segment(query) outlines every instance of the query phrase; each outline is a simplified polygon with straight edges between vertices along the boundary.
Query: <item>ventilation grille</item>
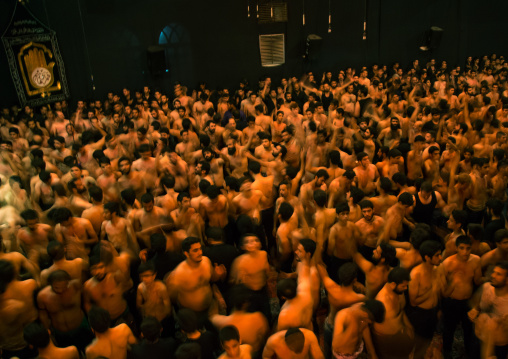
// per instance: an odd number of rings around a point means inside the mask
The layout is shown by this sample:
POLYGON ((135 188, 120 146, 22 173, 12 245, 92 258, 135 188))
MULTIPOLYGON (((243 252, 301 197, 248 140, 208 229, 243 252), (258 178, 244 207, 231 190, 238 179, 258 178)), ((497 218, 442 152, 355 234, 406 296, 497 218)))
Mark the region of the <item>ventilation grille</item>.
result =
POLYGON ((258 6, 258 16, 259 14, 258 23, 288 22, 287 7, 287 3, 280 1, 269 1, 265 2, 260 2, 258 6))
POLYGON ((261 63, 262 67, 272 67, 279 66, 285 63, 285 55, 284 38, 284 34, 272 34, 268 35, 260 35, 259 38, 261 59, 261 63))

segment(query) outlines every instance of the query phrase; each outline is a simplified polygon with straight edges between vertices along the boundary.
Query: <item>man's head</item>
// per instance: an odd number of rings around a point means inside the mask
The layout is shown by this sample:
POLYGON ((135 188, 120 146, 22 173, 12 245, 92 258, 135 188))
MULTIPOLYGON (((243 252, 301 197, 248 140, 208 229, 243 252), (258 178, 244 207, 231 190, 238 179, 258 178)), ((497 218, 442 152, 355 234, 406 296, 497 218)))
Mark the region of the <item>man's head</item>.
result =
POLYGON ((465 229, 465 227, 467 223, 467 212, 463 210, 453 210, 447 222, 447 227, 453 231, 458 231, 462 229, 465 229))
POLYGON ((152 343, 157 341, 161 335, 162 327, 160 322, 156 318, 151 316, 146 316, 143 320, 140 327, 143 338, 152 343))
POLYGON ((301 330, 298 328, 291 328, 286 331, 284 339, 286 344, 290 351, 299 354, 303 351, 305 344, 305 337, 301 330))
POLYGON ((109 328, 111 322, 111 318, 109 312, 104 309, 94 305, 88 313, 88 319, 91 327, 94 333, 105 333, 109 328))
POLYGON ((383 242, 375 249, 373 253, 372 260, 375 265, 382 264, 391 267, 396 267, 399 262, 396 256, 396 251, 394 247, 389 244, 383 242))
POLYGON ((508 254, 508 230, 504 229, 500 229, 495 232, 494 236, 494 240, 496 244, 497 249, 502 253, 504 254, 508 254))
POLYGON ((123 175, 127 175, 130 173, 131 167, 131 160, 127 157, 121 157, 118 161, 118 166, 123 175))
POLYGON ((359 205, 361 209, 362 213, 363 216, 366 221, 371 221, 374 215, 373 210, 374 207, 372 202, 369 200, 365 199, 361 201, 360 201, 359 205))
POLYGON ((438 266, 441 262, 442 258, 441 253, 442 250, 441 245, 439 242, 432 240, 426 240, 421 244, 419 248, 419 252, 421 256, 423 261, 430 264, 434 266, 438 266))
POLYGON ((299 262, 304 261, 308 263, 311 259, 316 249, 316 242, 310 239, 301 239, 295 251, 295 258, 297 262, 299 262))
POLYGON ((297 283, 294 279, 290 278, 280 280, 277 284, 277 294, 280 300, 290 300, 296 297, 297 293, 297 283))
POLYGON ((496 263, 491 274, 491 284, 494 288, 498 289, 505 288, 508 284, 508 262, 506 261, 503 261, 496 263))
POLYGON ((388 288, 397 294, 403 294, 408 288, 408 284, 410 280, 410 275, 408 270, 404 268, 400 267, 395 267, 397 268, 392 269, 388 275, 388 288))
POLYGON ((353 285, 356 281, 358 277, 358 267, 355 263, 351 262, 348 262, 341 266, 339 270, 338 269, 338 274, 339 284, 342 286, 349 286, 353 285))
POLYGON ((381 323, 384 321, 385 317, 386 311, 385 307, 383 303, 377 300, 371 299, 369 299, 364 302, 361 307, 368 315, 369 321, 372 322, 381 323))
POLYGON ((155 280, 157 272, 153 263, 149 261, 140 264, 138 268, 138 272, 139 276, 141 282, 146 285, 151 285, 155 280))
POLYGON ((65 271, 63 270, 56 270, 49 275, 47 280, 53 291, 57 294, 61 294, 65 292, 68 287, 69 282, 71 279, 70 275, 65 271))
POLYGON ((45 328, 44 328, 42 324, 38 322, 33 322, 24 327, 23 332, 23 336, 26 342, 32 347, 36 349, 42 349, 47 347, 50 343, 50 338, 49 331, 45 328))
POLYGON ((29 209, 28 209, 21 212, 21 216, 25 222, 26 226, 32 231, 34 231, 37 227, 38 222, 39 224, 39 218, 38 214, 35 210, 29 209))
POLYGON ((246 251, 247 252, 255 252, 260 250, 261 248, 261 242, 257 235, 256 235, 252 233, 245 233, 242 237, 240 242, 242 245, 242 249, 246 251))
POLYGON ((457 249, 457 258, 462 261, 466 261, 469 259, 471 252, 471 241, 470 237, 463 235, 458 237, 457 237, 455 241, 457 249))
POLYGON ((154 199, 153 195, 149 193, 146 193, 141 196, 141 203, 145 212, 149 213, 152 212, 152 211, 154 207, 154 199))
POLYGON ((336 212, 338 220, 342 222, 346 222, 349 218, 349 216, 350 210, 349 205, 347 202, 343 201, 344 202, 339 202, 336 207, 336 212))
POLYGON ((219 333, 219 338, 222 346, 225 351, 229 357, 235 358, 239 357, 240 353, 240 337, 238 329, 234 325, 229 325, 222 328, 219 333))
POLYGON ((202 247, 199 238, 193 237, 186 237, 182 242, 182 250, 184 254, 189 262, 198 263, 202 261, 202 247))

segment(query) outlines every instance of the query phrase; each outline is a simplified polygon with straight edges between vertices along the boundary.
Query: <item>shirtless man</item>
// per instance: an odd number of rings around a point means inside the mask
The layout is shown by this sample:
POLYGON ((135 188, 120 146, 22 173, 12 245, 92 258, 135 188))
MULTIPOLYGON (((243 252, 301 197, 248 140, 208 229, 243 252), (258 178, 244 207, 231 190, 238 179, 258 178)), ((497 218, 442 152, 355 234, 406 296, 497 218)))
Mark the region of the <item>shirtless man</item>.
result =
POLYGON ((376 188, 376 184, 375 183, 379 177, 379 174, 376 166, 371 163, 368 154, 364 152, 361 152, 356 155, 359 165, 353 169, 356 174, 358 186, 366 195, 372 194, 376 188))
POLYGON ((118 203, 114 202, 109 202, 104 205, 104 211, 103 218, 104 220, 101 225, 101 240, 108 240, 118 250, 125 251, 130 250, 134 253, 139 253, 139 248, 135 232, 131 222, 124 218, 119 216, 120 209, 118 203))
POLYGON ((97 243, 98 238, 89 220, 82 218, 72 217, 70 210, 64 207, 55 209, 54 220, 57 224, 55 227, 55 238, 66 247, 66 255, 67 259, 81 258, 87 261, 89 250, 87 247, 97 243))
POLYGON ((64 270, 55 270, 49 275, 48 280, 49 285, 40 291, 37 296, 37 303, 39 310, 39 316, 45 328, 50 329, 56 341, 57 346, 62 347, 75 346, 82 352, 93 339, 93 335, 89 327, 88 322, 81 308, 81 296, 82 292, 81 283, 81 279, 72 279, 70 275, 64 270))
POLYGON ((119 201, 119 191, 117 185, 117 181, 121 174, 120 172, 114 171, 110 159, 106 157, 102 157, 99 162, 102 173, 97 178, 97 186, 101 188, 103 192, 105 201, 107 202, 112 201, 119 201))
POLYGON ((316 212, 314 216, 314 226, 316 229, 317 249, 316 250, 320 255, 323 249, 324 242, 329 236, 330 230, 336 220, 336 213, 335 208, 326 208, 327 202, 327 195, 325 191, 319 189, 315 191, 313 195, 316 208, 316 212))
POLYGON ((147 247, 149 247, 149 238, 151 234, 161 230, 173 228, 173 224, 168 222, 165 211, 161 208, 154 205, 154 198, 150 193, 146 193, 141 196, 141 201, 143 209, 136 211, 133 217, 133 225, 136 235, 139 240, 144 242, 147 247))
POLYGON ((466 203, 466 209, 468 212, 468 223, 476 223, 481 224, 484 216, 486 202, 487 200, 487 182, 485 176, 488 169, 488 159, 474 157, 471 159, 472 169, 470 175, 472 181, 471 188, 471 196, 466 203))
POLYGON ((246 214, 253 219, 255 224, 259 224, 261 220, 260 207, 260 202, 264 195, 262 191, 253 189, 252 186, 252 180, 248 177, 244 177, 239 180, 240 186, 240 192, 233 200, 233 204, 236 210, 237 215, 246 214))
POLYGON ((357 303, 338 312, 335 318, 332 345, 332 349, 333 357, 339 359, 356 359, 363 351, 365 346, 370 357, 376 358, 376 351, 373 344, 369 324, 376 323, 380 323, 384 321, 386 309, 382 303, 376 300, 368 300, 363 303, 357 303))
POLYGON ((407 159, 407 166, 408 168, 407 177, 412 185, 416 179, 423 177, 422 168, 423 163, 422 158, 423 148, 425 139, 422 135, 417 135, 414 139, 412 147, 412 150, 408 152, 407 159))
POLYGON ((165 195, 161 195, 155 198, 155 205, 164 209, 168 217, 173 210, 177 208, 177 200, 178 194, 174 188, 176 183, 174 177, 170 175, 167 175, 161 178, 160 183, 166 194, 165 195))
POLYGON ((26 343, 23 338, 23 329, 25 325, 32 322, 37 319, 37 311, 34 305, 33 300, 34 292, 37 288, 37 284, 35 280, 31 279, 23 281, 19 281, 15 279, 16 271, 13 263, 7 260, 0 259, 0 315, 2 319, 0 322, 0 346, 3 356, 7 358, 14 357, 34 357, 36 354, 28 348, 26 343))
POLYGON ((255 108, 256 115, 255 118, 255 124, 263 129, 264 132, 269 133, 270 127, 272 122, 272 118, 269 116, 264 115, 264 110, 263 105, 256 105, 255 108))
POLYGON ((279 331, 271 336, 268 340, 262 354, 262 359, 270 359, 274 358, 281 359, 291 358, 292 359, 325 359, 319 345, 319 343, 314 333, 310 330, 302 328, 289 328, 291 329, 279 331))
POLYGON ((471 239, 466 236, 461 236, 456 239, 457 254, 451 256, 444 260, 440 268, 442 274, 443 290, 443 296, 442 305, 444 329, 443 334, 443 351, 445 358, 451 358, 452 345, 454 340, 454 332, 460 320, 464 334, 464 341, 466 348, 466 352, 472 352, 470 347, 472 327, 471 323, 468 319, 467 314, 470 308, 468 302, 472 295, 474 286, 482 284, 482 276, 479 256, 471 255, 471 239))
POLYGON ((374 214, 374 205, 370 200, 364 199, 359 203, 363 217, 355 223, 358 228, 363 235, 364 240, 359 247, 359 251, 364 257, 366 259, 370 261, 374 251, 376 249, 379 236, 382 231, 385 222, 383 218, 374 214))
POLYGON ((144 179, 144 173, 137 171, 133 171, 131 167, 131 160, 126 157, 121 157, 118 162, 119 169, 123 175, 118 179, 117 183, 120 192, 128 188, 132 188, 135 192, 137 198, 140 198, 146 191, 144 179))
POLYGON ((111 359, 125 359, 127 356, 127 351, 131 345, 135 344, 137 341, 131 330, 127 325, 123 323, 111 328, 110 327, 111 320, 110 313, 106 310, 102 308, 94 306, 89 310, 88 314, 91 327, 96 337, 92 343, 86 348, 86 359, 94 359, 100 357, 105 357, 111 359))
POLYGON ((483 345, 481 357, 490 358, 494 357, 503 358, 507 356, 508 333, 506 318, 508 314, 506 305, 504 304, 508 295, 508 262, 502 261, 495 265, 491 274, 491 281, 483 285, 481 297, 479 302, 468 314, 469 318, 474 322, 476 336, 481 340, 483 345))
POLYGON ((410 225, 411 229, 415 226, 405 217, 410 214, 412 210, 414 202, 413 196, 408 192, 401 194, 398 198, 397 203, 388 209, 386 213, 386 220, 385 224, 384 229, 380 235, 378 242, 396 240, 398 238, 402 236, 403 228, 403 224, 410 225))
POLYGON ((125 323, 130 326, 134 325, 133 317, 128 308, 127 303, 123 296, 125 292, 132 287, 132 281, 128 274, 119 269, 115 271, 108 272, 106 262, 98 255, 90 256, 90 273, 94 276, 84 283, 83 287, 84 309, 88 313, 94 305, 106 310, 111 318, 108 324, 112 323, 116 325, 121 323, 125 323))
MULTIPOLYGON (((179 237, 183 236, 182 240, 190 236, 197 236, 198 238, 201 236, 201 232, 199 223, 201 219, 195 208, 191 206, 191 201, 190 196, 187 192, 178 193, 177 202, 178 207, 170 213, 171 218, 174 224, 175 231, 173 233, 179 237)), ((178 248, 174 248, 175 250, 178 248)))
POLYGON ((220 191, 218 187, 214 185, 210 185, 207 190, 207 197, 202 200, 199 205, 199 212, 204 222, 205 220, 205 226, 218 227, 223 229, 228 223, 228 203, 227 199, 224 195, 220 194, 220 191))
POLYGON ((377 295, 376 299, 383 303, 386 309, 386 313, 384 321, 380 323, 374 323, 372 334, 372 338, 379 358, 402 359, 408 358, 413 351, 414 339, 414 330, 404 310, 406 300, 404 294, 408 287, 410 276, 409 272, 405 269, 398 267, 390 271, 388 275, 388 281, 377 295))
POLYGON ((163 155, 167 152, 167 156, 162 158, 159 162, 159 172, 163 172, 173 176, 175 179, 175 185, 174 187, 175 191, 183 191, 187 189, 189 185, 189 181, 187 173, 189 172, 188 165, 184 160, 177 155, 177 153, 171 150, 167 151, 161 154, 163 155))
POLYGON ((101 225, 103 221, 103 215, 104 211, 103 202, 103 194, 102 189, 96 186, 93 186, 88 189, 89 196, 93 206, 83 211, 81 217, 89 220, 92 225, 97 236, 101 235, 100 234, 101 225))
MULTIPOLYGON (((138 286, 137 291, 136 306, 140 312, 143 318, 149 317, 155 317, 162 324, 171 314, 171 304, 166 285, 161 281, 155 279, 157 275, 154 264, 150 262, 140 263, 138 270, 141 283, 138 286)), ((171 330, 171 328, 167 328, 167 330, 171 330)))
POLYGON ((208 258, 202 255, 202 251, 201 244, 198 238, 192 237, 188 237, 182 243, 182 250, 187 259, 180 263, 170 274, 166 280, 169 295, 172 303, 177 303, 180 308, 187 308, 195 312, 198 317, 199 327, 207 320, 209 307, 212 305, 214 294, 217 299, 222 299, 218 290, 212 291, 211 283, 225 275, 225 269, 223 265, 219 266, 214 266, 208 258))
POLYGON ((58 348, 53 342, 50 336, 50 332, 40 324, 36 322, 33 322, 25 327, 23 331, 24 338, 29 345, 37 350, 39 355, 37 358, 47 358, 70 359, 80 359, 80 355, 77 348, 75 346, 71 346, 64 348, 58 348))
POLYGON ((365 295, 354 292, 354 286, 357 282, 358 272, 358 267, 353 263, 346 263, 339 269, 338 277, 341 284, 340 285, 335 282, 329 277, 327 272, 323 265, 320 262, 317 267, 322 282, 327 292, 329 304, 329 313, 325 320, 324 327, 324 352, 325 358, 330 358, 335 318, 336 314, 343 309, 350 307, 354 304, 360 302, 365 301, 365 295))
POLYGON ((281 309, 278 319, 277 331, 279 331, 293 327, 299 327, 312 329, 313 298, 311 294, 310 271, 310 263, 304 261, 299 262, 297 270, 298 274, 298 284, 292 279, 284 279, 280 281, 277 286, 277 292, 279 297, 285 301, 281 309))
POLYGON ((222 149, 222 154, 227 156, 228 161, 226 162, 232 177, 241 178, 247 170, 248 160, 244 153, 249 149, 247 146, 239 146, 235 138, 230 137, 226 144, 227 146, 222 149))
POLYGON ((49 268, 45 269, 41 272, 41 284, 44 288, 48 283, 48 278, 52 272, 59 270, 65 271, 69 275, 72 280, 78 280, 81 284, 83 277, 84 273, 87 268, 87 263, 82 260, 84 259, 78 258, 70 260, 65 260, 65 248, 63 244, 57 241, 51 241, 47 247, 47 253, 54 263, 49 268))
POLYGON ((144 144, 139 147, 138 151, 141 157, 132 163, 132 170, 140 172, 143 176, 144 185, 146 189, 152 190, 155 189, 158 176, 156 162, 155 158, 151 157, 152 153, 149 144, 144 144))
POLYGON ((439 179, 439 164, 440 152, 439 148, 435 146, 431 146, 428 150, 429 157, 424 161, 423 165, 425 172, 425 179, 431 182, 433 186, 437 184, 439 179))
POLYGON ((484 254, 481 258, 481 267, 484 272, 490 272, 490 267, 501 261, 508 261, 508 230, 504 229, 500 229, 495 232, 494 237, 494 241, 496 245, 496 248, 484 254))
POLYGON ((373 205, 373 210, 375 214, 385 218, 388 209, 397 203, 397 197, 389 193, 392 191, 393 185, 392 181, 388 177, 383 177, 379 179, 377 186, 377 192, 380 194, 377 196, 369 198, 373 205))
POLYGON ((349 221, 349 215, 350 209, 347 202, 340 202, 336 208, 337 222, 331 227, 328 240, 327 253, 331 258, 328 270, 329 275, 333 280, 337 281, 337 275, 338 271, 342 265, 352 260, 353 254, 353 250, 362 240, 363 235, 355 224, 349 221))
POLYGON ((45 249, 53 236, 53 231, 52 227, 46 224, 39 223, 39 214, 34 210, 28 209, 20 213, 25 223, 26 226, 21 228, 17 233, 17 239, 19 244, 27 257, 28 258, 37 258, 39 255, 47 253, 45 249))
POLYGON ((293 234, 297 228, 297 222, 293 216, 294 210, 293 206, 287 202, 283 202, 279 207, 278 212, 278 216, 277 218, 280 223, 275 233, 277 246, 277 260, 276 267, 278 271, 286 273, 293 273, 293 265, 294 259, 293 252, 296 248, 296 244, 293 239, 293 234))
POLYGON ((329 177, 328 171, 324 170, 319 170, 316 174, 314 179, 300 187, 300 193, 299 198, 303 207, 305 212, 307 223, 312 223, 312 217, 316 212, 315 205, 313 199, 313 192, 319 189, 325 191, 327 190, 326 181, 329 177))
POLYGON ((419 248, 419 252, 424 262, 411 269, 410 275, 411 279, 409 283, 409 302, 406 307, 406 313, 415 331, 415 346, 414 359, 423 359, 432 340, 438 320, 438 315, 439 305, 442 289, 440 286, 442 282, 440 278, 438 267, 441 263, 441 246, 437 241, 427 240, 422 243, 419 248))

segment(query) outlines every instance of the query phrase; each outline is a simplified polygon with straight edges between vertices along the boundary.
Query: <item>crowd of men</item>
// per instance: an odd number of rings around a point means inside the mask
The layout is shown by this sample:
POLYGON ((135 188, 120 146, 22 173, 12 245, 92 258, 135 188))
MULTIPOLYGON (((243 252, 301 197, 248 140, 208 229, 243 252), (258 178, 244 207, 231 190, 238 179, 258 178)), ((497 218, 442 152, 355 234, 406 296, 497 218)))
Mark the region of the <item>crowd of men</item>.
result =
POLYGON ((234 92, 222 87, 211 91, 203 82, 193 92, 177 82, 170 96, 149 88, 134 92, 109 93, 105 101, 79 101, 74 109, 64 101, 36 108, 1 107, 0 117, 0 218, 2 237, 0 248, 0 349, 2 358, 174 358, 353 359, 359 357, 389 359, 454 357, 507 359, 508 349, 508 232, 506 223, 508 170, 508 61, 495 55, 467 59, 464 66, 451 67, 445 62, 413 63, 404 70, 399 64, 325 73, 320 79, 311 73, 274 82, 264 76, 255 85, 243 80, 234 92))

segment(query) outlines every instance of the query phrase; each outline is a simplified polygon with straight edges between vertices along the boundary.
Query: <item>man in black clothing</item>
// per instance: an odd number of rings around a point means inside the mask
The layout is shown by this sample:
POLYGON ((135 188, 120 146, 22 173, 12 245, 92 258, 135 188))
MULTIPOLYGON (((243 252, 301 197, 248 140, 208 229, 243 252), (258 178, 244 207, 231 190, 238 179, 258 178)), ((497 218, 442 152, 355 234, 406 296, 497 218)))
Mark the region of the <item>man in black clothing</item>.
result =
POLYGON ((214 354, 220 349, 218 337, 216 333, 209 331, 202 331, 198 327, 198 322, 196 314, 192 310, 184 308, 177 313, 177 323, 181 332, 177 334, 177 338, 182 346, 188 343, 196 343, 200 345, 201 349, 201 359, 213 359, 215 358, 214 354))
POLYGON ((172 338, 160 338, 162 327, 158 320, 153 317, 145 317, 141 325, 142 340, 140 344, 133 345, 131 349, 128 353, 128 359, 172 359, 174 358, 173 354, 176 348, 176 341, 172 338))
POLYGON ((151 248, 147 251, 146 256, 146 260, 151 260, 154 264, 157 274, 156 279, 160 280, 164 280, 165 275, 173 270, 176 266, 182 262, 185 258, 181 253, 177 253, 169 251, 166 251, 166 240, 165 236, 161 233, 155 233, 150 236, 150 240, 151 248))
POLYGON ((494 235, 497 230, 505 228, 505 219, 502 212, 504 205, 500 200, 494 198, 490 198, 486 203, 487 211, 487 215, 491 218, 485 226, 484 239, 493 249, 494 245, 494 235))

